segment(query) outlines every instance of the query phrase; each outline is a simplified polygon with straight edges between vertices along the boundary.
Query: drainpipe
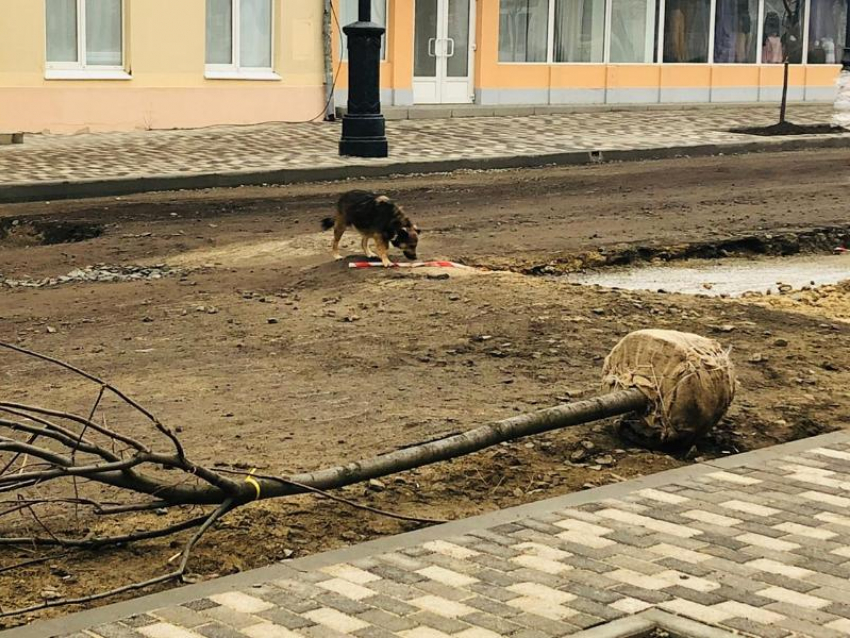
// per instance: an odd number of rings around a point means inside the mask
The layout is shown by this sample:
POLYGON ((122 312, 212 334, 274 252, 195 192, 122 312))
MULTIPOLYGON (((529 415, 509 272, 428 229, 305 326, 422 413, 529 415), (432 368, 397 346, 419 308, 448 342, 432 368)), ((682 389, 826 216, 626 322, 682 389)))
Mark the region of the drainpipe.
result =
POLYGON ((335 121, 334 89, 334 70, 332 48, 332 44, 333 22, 332 18, 333 12, 332 4, 333 0, 324 0, 323 23, 323 41, 324 59, 326 108, 325 121, 335 121))

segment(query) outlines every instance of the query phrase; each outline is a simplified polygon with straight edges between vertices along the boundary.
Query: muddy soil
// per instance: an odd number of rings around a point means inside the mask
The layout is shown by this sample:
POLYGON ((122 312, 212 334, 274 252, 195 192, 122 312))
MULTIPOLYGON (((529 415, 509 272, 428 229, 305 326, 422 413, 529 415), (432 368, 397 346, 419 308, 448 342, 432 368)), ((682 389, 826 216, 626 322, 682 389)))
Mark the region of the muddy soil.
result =
MULTIPOLYGON (((741 382, 739 397, 719 429, 695 448, 671 454, 630 448, 607 421, 504 445, 467 458, 388 478, 380 486, 347 488, 340 493, 358 502, 412 516, 452 519, 668 469, 696 460, 740 452, 844 427, 850 422, 850 325, 842 315, 799 311, 799 307, 576 286, 561 278, 526 275, 548 264, 563 269, 595 253, 656 257, 692 245, 711 246, 749 236, 768 253, 777 235, 789 238, 792 252, 820 249, 821 240, 791 242, 790 238, 825 235, 824 245, 840 240, 847 221, 842 188, 849 158, 845 152, 818 152, 601 166, 427 176, 354 184, 395 194, 424 231, 420 256, 461 260, 490 270, 352 270, 328 257, 330 237, 316 230, 337 194, 353 184, 148 195, 128 198, 0 207, 6 228, 43 228, 53 222, 101 229, 99 236, 46 245, 43 231, 0 237, 0 278, 36 282, 95 265, 165 265, 176 272, 153 278, 111 282, 74 280, 37 288, 0 288, 0 338, 65 359, 124 388, 176 430, 196 463, 258 468, 259 473, 283 475, 359 458, 598 392, 601 361, 618 339, 636 328, 669 328, 711 335, 731 347, 741 382)), ((208 578, 410 529, 414 526, 311 496, 245 506, 211 531, 195 554, 191 569, 197 578, 208 578)), ((21 570, 2 570, 34 555, 29 547, 0 548, 0 607, 20 607, 54 595, 83 595, 162 573, 182 537, 95 553, 72 553, 21 570)), ((87 412, 97 392, 61 371, 4 353, 0 357, 0 387, 10 400, 87 412)), ((128 515, 116 521, 66 513, 41 517, 53 532, 109 533, 162 525, 190 513, 128 515)), ((110 426, 148 439, 144 425, 110 401, 100 412, 110 426)), ((4 522, 3 534, 20 533, 24 517, 4 522)), ((345 237, 350 253, 359 242, 353 233, 345 237)))

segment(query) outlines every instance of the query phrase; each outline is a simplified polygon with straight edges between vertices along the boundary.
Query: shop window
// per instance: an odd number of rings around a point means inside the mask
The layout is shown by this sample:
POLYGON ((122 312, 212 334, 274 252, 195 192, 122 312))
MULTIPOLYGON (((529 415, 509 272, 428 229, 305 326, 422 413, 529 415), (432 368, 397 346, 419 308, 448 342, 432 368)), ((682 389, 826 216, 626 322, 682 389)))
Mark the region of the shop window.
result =
POLYGON ((758 0, 716 0, 714 54, 714 62, 726 64, 736 63, 743 64, 757 63, 758 15, 758 0))
MULTIPOLYGON (((341 0, 340 7, 340 26, 343 27, 347 25, 358 21, 358 0, 341 0)), ((382 26, 386 29, 388 24, 387 17, 387 0, 371 0, 372 21, 382 26)), ((342 59, 347 59, 348 55, 347 36, 340 30, 341 35, 340 42, 342 54, 342 59)), ((386 60, 386 31, 382 39, 381 59, 386 60)))
POLYGON ((610 63, 653 63, 656 58, 656 24, 657 6, 655 0, 612 0, 611 21, 610 63))
POLYGON ((845 26, 847 22, 847 6, 845 0, 811 0, 810 13, 808 64, 835 64, 840 63, 845 45, 845 26))
POLYGON ((127 77, 123 70, 123 13, 122 0, 46 0, 46 57, 48 77, 54 72, 56 77, 64 77, 63 72, 78 72, 93 71, 101 74, 102 79, 107 79, 109 72, 114 70, 120 76, 127 77))
POLYGON ((270 79, 276 77, 272 72, 273 59, 272 37, 273 9, 272 0, 206 0, 206 76, 213 78, 246 78, 270 79))
POLYGON ((553 58, 554 62, 604 62, 605 0, 555 0, 554 27, 554 45, 553 58))
POLYGON ((499 62, 547 62, 549 20, 549 7, 548 0, 500 0, 499 53, 499 62))
POLYGON ((762 64, 782 64, 787 59, 790 64, 802 63, 803 45, 802 33, 803 17, 803 0, 765 0, 764 5, 762 52, 762 64))
POLYGON ((710 28, 710 0, 666 0, 665 11, 664 38, 664 52, 663 61, 669 63, 704 63, 708 61, 708 55, 710 28))

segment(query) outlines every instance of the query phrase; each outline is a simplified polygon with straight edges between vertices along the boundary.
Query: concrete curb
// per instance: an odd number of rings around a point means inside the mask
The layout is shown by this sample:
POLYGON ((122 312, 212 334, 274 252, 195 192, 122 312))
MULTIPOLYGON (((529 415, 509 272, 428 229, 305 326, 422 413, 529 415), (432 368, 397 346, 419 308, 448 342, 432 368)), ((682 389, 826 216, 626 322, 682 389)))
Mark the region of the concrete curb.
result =
MULTIPOLYGON (((565 495, 390 537, 382 538, 345 548, 272 565, 194 585, 169 590, 118 603, 0 632, 1 638, 49 638, 72 633, 148 611, 189 602, 197 599, 286 577, 294 571, 308 572, 327 566, 411 547, 433 540, 462 535, 470 531, 508 523, 524 518, 569 508, 610 498, 617 498, 642 489, 667 485, 679 481, 700 477, 720 470, 751 465, 759 466, 765 461, 850 439, 850 433, 838 431, 822 435, 733 456, 702 464, 683 467, 628 481, 565 495)), ((692 633, 682 634, 690 638, 709 638, 726 637, 723 633, 692 633)), ((619 638, 620 634, 600 634, 601 638, 619 638)), ((587 638, 594 638, 597 634, 589 634, 587 638)), ((622 636, 641 636, 627 633, 622 636)))
POLYGON ((751 153, 850 148, 850 135, 760 140, 688 146, 676 146, 644 149, 567 151, 560 153, 482 158, 458 158, 428 161, 392 162, 308 168, 288 168, 272 170, 252 170, 217 173, 141 175, 110 179, 0 184, 0 203, 11 203, 125 195, 159 191, 190 190, 224 187, 297 184, 301 183, 448 172, 459 170, 483 170, 529 168, 553 165, 564 166, 667 159, 679 157, 704 157, 726 154, 734 155, 751 153))

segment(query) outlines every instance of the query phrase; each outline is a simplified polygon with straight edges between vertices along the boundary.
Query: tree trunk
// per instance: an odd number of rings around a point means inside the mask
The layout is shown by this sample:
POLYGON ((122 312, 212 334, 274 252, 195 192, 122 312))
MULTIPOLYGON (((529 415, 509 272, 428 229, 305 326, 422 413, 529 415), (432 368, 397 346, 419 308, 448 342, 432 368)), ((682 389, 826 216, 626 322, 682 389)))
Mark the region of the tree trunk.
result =
POLYGON ((789 79, 789 63, 786 58, 784 65, 784 69, 783 86, 781 102, 780 117, 779 124, 786 124, 787 103, 787 99, 789 79))
POLYGON ((287 484, 258 477, 260 498, 283 496, 305 492, 299 485, 325 490, 335 489, 473 453, 503 442, 531 435, 643 410, 648 407, 648 399, 638 390, 632 389, 614 392, 596 398, 558 406, 492 423, 443 439, 420 444, 386 454, 336 467, 288 477, 293 483, 287 484))

